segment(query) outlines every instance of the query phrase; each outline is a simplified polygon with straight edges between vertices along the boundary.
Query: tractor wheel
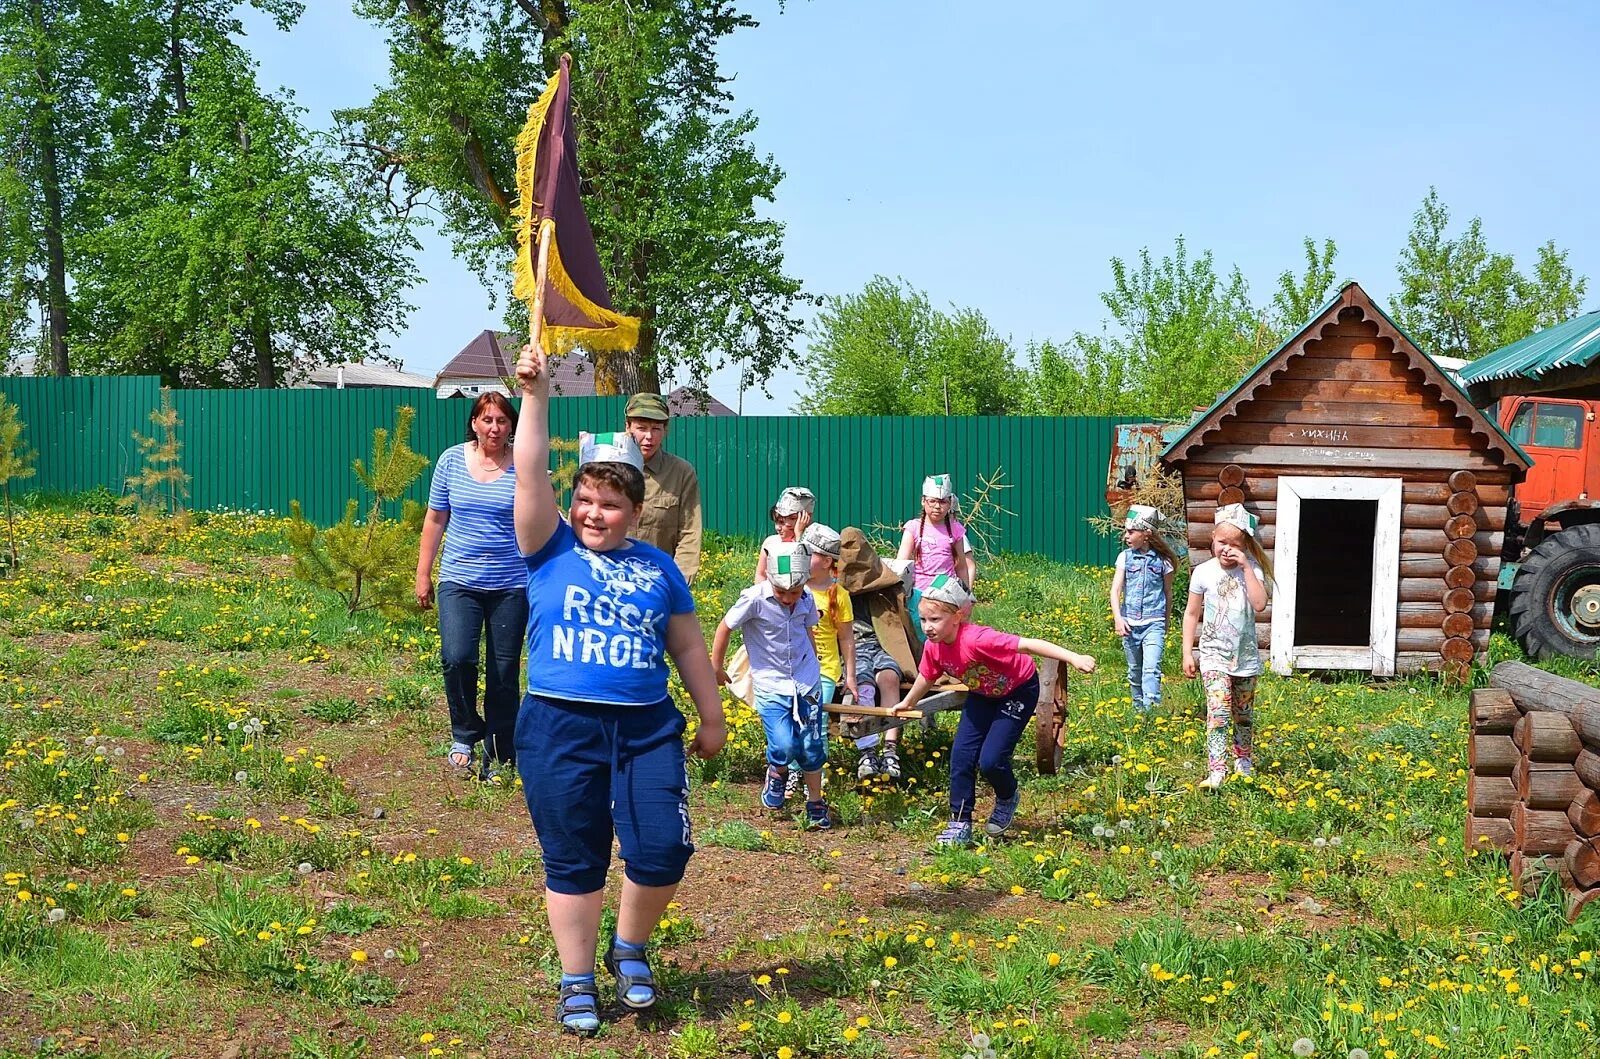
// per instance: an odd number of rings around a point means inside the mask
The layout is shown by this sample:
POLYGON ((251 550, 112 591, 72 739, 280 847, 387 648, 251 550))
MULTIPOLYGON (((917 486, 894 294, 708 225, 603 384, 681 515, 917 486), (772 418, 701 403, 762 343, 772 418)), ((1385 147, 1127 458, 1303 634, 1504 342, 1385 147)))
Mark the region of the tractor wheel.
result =
POLYGON ((1570 527, 1542 541, 1525 559, 1516 575, 1507 612, 1512 635, 1535 659, 1557 656, 1592 659, 1600 647, 1600 523, 1570 527))

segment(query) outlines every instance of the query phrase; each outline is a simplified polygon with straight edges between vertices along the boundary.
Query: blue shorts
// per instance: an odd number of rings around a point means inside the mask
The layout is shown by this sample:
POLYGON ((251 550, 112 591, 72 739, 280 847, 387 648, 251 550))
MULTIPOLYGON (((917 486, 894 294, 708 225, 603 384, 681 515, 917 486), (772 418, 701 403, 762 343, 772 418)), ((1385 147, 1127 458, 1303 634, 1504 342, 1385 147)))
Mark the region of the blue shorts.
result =
POLYGON ((627 878, 642 886, 669 886, 680 882, 693 849, 688 803, 689 785, 683 740, 687 722, 669 698, 649 707, 620 707, 552 699, 526 693, 517 716, 515 740, 517 765, 544 860, 547 887, 556 893, 580 895, 604 889, 615 834, 627 878))

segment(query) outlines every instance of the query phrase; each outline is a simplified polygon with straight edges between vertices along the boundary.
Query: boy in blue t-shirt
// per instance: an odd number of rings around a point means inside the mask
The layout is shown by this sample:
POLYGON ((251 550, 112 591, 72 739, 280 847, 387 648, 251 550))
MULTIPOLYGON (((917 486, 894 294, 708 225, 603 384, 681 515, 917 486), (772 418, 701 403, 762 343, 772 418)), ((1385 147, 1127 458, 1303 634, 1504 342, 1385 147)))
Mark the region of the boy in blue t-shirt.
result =
MULTIPOLYGON (((659 996, 645 946, 674 895, 692 851, 684 743, 685 719, 668 695, 669 655, 700 718, 690 750, 705 758, 715 755, 727 739, 720 697, 687 585, 670 555, 627 536, 641 515, 644 490, 643 459, 629 435, 583 435, 569 516, 562 521, 547 474, 528 473, 517 479, 514 518, 518 546, 528 566, 528 687, 516 722, 517 763, 545 866, 547 912, 563 971, 556 1014, 563 1030, 589 1035, 600 1028, 595 962, 605 883, 614 834, 626 869, 615 930, 604 959, 625 1008, 651 1008, 659 996)), ((529 469, 549 467, 549 380, 543 355, 526 346, 516 368, 524 404, 512 455, 518 466, 529 469)))

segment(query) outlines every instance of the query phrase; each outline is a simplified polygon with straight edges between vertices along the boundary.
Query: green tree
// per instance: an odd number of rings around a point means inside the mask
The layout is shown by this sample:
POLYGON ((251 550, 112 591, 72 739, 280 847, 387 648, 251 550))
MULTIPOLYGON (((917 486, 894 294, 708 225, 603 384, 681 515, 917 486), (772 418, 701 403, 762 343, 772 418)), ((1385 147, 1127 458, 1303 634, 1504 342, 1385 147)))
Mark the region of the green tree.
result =
POLYGON ((1040 344, 1029 351, 1030 382, 1024 408, 1034 414, 1140 415, 1161 418, 1185 418, 1196 405, 1209 405, 1218 393, 1232 385, 1271 345, 1275 334, 1262 313, 1252 306, 1246 281, 1236 267, 1225 276, 1217 272, 1210 250, 1192 260, 1180 235, 1173 253, 1156 262, 1145 248, 1133 268, 1119 258, 1112 258, 1113 287, 1100 296, 1112 319, 1100 335, 1076 334, 1069 345, 1040 344))
POLYGON ((359 499, 349 499, 341 521, 321 532, 304 517, 299 500, 291 500, 291 522, 286 533, 297 553, 296 576, 307 582, 336 592, 345 602, 349 614, 375 607, 396 614, 410 609, 423 509, 416 501, 405 500, 399 521, 385 517, 384 506, 396 502, 429 465, 429 460, 410 448, 409 437, 415 416, 414 408, 401 406, 393 432, 380 427, 374 431, 371 466, 358 459, 353 462, 353 471, 369 496, 364 518, 357 520, 361 510, 359 499))
POLYGON ((1472 360, 1577 314, 1587 287, 1587 277, 1575 276, 1564 252, 1550 242, 1539 248, 1532 278, 1518 271, 1512 255, 1489 250, 1483 235, 1481 219, 1474 217, 1457 237, 1449 237, 1450 213, 1432 187, 1417 212, 1398 266, 1401 289, 1390 307, 1398 323, 1428 352, 1472 360))
POLYGON ((796 408, 802 414, 859 415, 999 415, 1016 410, 1020 378, 1009 342, 994 332, 982 314, 972 309, 958 309, 948 315, 933 308, 926 293, 878 275, 858 293, 826 298, 809 337, 811 351, 804 370, 808 389, 796 408))
POLYGON ((6 553, 3 558, 7 577, 14 575, 18 566, 11 482, 35 475, 34 452, 21 441, 24 428, 17 406, 0 393, 0 488, 4 495, 4 512, 7 529, 6 553))
MULTIPOLYGON (((513 146, 531 104, 564 51, 574 56, 572 93, 583 167, 585 202, 616 309, 641 318, 640 343, 635 353, 601 355, 593 367, 600 393, 657 388, 664 377, 699 383, 718 366, 737 363, 747 385, 765 380, 803 327, 795 312, 804 299, 798 282, 783 273, 782 225, 760 215, 760 204, 772 200, 783 171, 749 143, 757 121, 750 113, 729 114, 730 95, 716 57, 722 40, 757 23, 721 0, 358 0, 357 11, 387 31, 392 79, 367 106, 340 114, 344 140, 372 162, 373 178, 403 211, 425 202, 439 215, 443 231, 495 298, 509 292, 515 189, 513 146)), ((526 325, 520 306, 507 312, 515 330, 526 325)))
POLYGON ((1306 264, 1304 273, 1297 276, 1293 270, 1284 270, 1279 276, 1268 314, 1278 341, 1282 341, 1312 319, 1332 295, 1337 286, 1334 265, 1338 250, 1333 239, 1325 239, 1320 249, 1312 238, 1307 237, 1302 241, 1306 264))
MULTIPOLYGON (((81 237, 79 360, 84 368, 105 373, 155 373, 171 386, 280 386, 292 372, 324 363, 380 356, 373 335, 400 327, 409 308, 399 295, 415 278, 409 228, 389 213, 373 188, 339 165, 303 126, 298 108, 257 88, 253 62, 230 38, 232 4, 173 5, 158 37, 171 46, 159 59, 161 96, 154 108, 164 122, 158 140, 131 131, 118 142, 127 177, 101 182, 97 201, 108 222, 81 237)), ((277 5, 286 20, 298 5, 277 5)))

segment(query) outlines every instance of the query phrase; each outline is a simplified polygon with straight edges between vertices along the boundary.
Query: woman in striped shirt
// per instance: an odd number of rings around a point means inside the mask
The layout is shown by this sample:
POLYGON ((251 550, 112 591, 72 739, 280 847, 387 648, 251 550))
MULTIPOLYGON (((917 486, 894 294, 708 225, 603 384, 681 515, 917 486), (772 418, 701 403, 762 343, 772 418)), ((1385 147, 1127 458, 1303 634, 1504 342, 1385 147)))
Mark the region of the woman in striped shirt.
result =
POLYGON ((437 594, 444 680, 451 725, 450 767, 459 775, 470 776, 481 752, 482 779, 491 779, 514 760, 514 726, 520 698, 518 677, 528 613, 526 567, 518 551, 513 520, 515 481, 511 440, 518 414, 503 393, 480 394, 471 407, 466 442, 443 452, 433 474, 421 541, 415 587, 418 604, 425 609, 436 601, 431 569, 443 538, 437 594), (485 689, 482 713, 477 703, 480 644, 484 649, 485 689))

